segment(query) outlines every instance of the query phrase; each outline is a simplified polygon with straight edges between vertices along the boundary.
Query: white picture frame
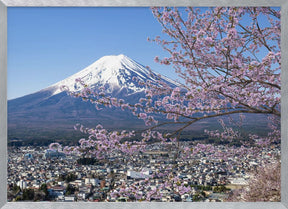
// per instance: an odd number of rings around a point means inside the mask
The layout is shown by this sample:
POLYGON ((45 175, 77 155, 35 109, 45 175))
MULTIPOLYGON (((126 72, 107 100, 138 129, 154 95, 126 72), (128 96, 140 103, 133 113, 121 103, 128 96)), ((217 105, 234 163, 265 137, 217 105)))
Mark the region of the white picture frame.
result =
POLYGON ((288 115, 288 110, 287 106, 288 98, 288 44, 287 36, 288 32, 288 0, 241 0, 237 1, 229 0, 162 0, 99 0, 0 0, 0 141, 1 139, 0 154, 0 208, 7 209, 13 208, 14 209, 54 208, 73 209, 84 208, 88 209, 97 208, 136 208, 140 209, 149 208, 161 209, 167 208, 171 209, 178 208, 191 208, 204 209, 209 208, 220 209, 253 209, 288 209, 288 183, 287 179, 288 175, 288 125, 287 121, 288 115), (79 203, 75 202, 71 203, 47 202, 7 202, 7 8, 12 7, 104 7, 126 7, 135 6, 139 7, 160 6, 270 6, 281 7, 281 38, 282 60, 281 67, 282 89, 281 94, 282 104, 281 115, 282 113, 281 126, 281 202, 265 202, 247 203, 239 202, 209 203, 188 203, 184 202, 180 203, 117 203, 79 203))

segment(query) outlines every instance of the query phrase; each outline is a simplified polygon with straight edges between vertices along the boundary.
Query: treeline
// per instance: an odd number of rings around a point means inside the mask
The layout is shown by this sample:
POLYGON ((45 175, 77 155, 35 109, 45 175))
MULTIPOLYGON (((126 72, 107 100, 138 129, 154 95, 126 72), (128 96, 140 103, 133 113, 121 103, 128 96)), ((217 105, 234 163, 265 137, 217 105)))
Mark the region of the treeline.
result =
POLYGON ((95 165, 99 162, 94 158, 80 158, 78 159, 77 160, 77 164, 84 165, 95 165))
POLYGON ((73 173, 69 173, 67 174, 60 174, 58 178, 58 181, 65 181, 67 183, 74 181, 79 177, 73 173))
MULTIPOLYGON (((65 131, 61 132, 62 131, 47 132, 45 133, 40 131, 30 130, 26 130, 22 136, 27 136, 29 137, 21 138, 18 132, 15 133, 10 131, 8 134, 8 146, 14 146, 18 147, 23 146, 50 146, 48 145, 54 142, 58 142, 64 146, 74 146, 78 144, 79 139, 87 137, 88 136, 78 131, 73 131, 69 132, 65 131)), ((212 138, 207 135, 193 131, 183 131, 180 136, 180 141, 184 142, 201 141, 202 143, 206 143, 218 145, 228 145, 233 146, 240 147, 242 144, 241 140, 237 139, 233 140, 232 142, 227 140, 222 140, 218 138, 212 138)), ((243 132, 243 136, 242 141, 249 142, 253 142, 248 136, 248 132, 243 132)), ((128 139, 123 139, 123 141, 127 140, 128 141, 133 141, 141 139, 141 135, 140 134, 128 139)), ((158 139, 152 139, 146 143, 148 144, 158 142, 158 139)))
POLYGON ((8 198, 10 198, 14 200, 15 201, 46 201, 50 200, 49 192, 48 191, 47 186, 45 183, 41 185, 39 189, 36 190, 28 188, 24 189, 20 189, 20 187, 15 184, 14 185, 10 185, 8 189, 11 192, 8 192, 8 198))

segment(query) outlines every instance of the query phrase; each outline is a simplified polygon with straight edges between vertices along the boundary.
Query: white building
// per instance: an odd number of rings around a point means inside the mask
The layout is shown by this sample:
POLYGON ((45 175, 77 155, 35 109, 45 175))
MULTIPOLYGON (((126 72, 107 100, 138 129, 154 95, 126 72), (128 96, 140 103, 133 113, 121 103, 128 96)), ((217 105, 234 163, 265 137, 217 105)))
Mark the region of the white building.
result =
POLYGON ((100 183, 99 179, 93 178, 85 178, 85 185, 90 184, 92 184, 94 186, 98 186, 100 183))
POLYGON ((141 172, 131 171, 133 170, 128 170, 127 173, 127 178, 138 179, 144 179, 149 178, 149 175, 146 174, 141 172))
POLYGON ((72 196, 65 196, 64 199, 65 202, 74 202, 75 200, 76 199, 72 196))
POLYGON ((247 179, 246 181, 244 178, 234 178, 230 180, 231 184, 236 185, 240 185, 245 186, 243 185, 248 185, 247 179))
POLYGON ((28 188, 27 187, 27 182, 23 180, 21 180, 17 182, 17 186, 19 186, 21 190, 28 188))

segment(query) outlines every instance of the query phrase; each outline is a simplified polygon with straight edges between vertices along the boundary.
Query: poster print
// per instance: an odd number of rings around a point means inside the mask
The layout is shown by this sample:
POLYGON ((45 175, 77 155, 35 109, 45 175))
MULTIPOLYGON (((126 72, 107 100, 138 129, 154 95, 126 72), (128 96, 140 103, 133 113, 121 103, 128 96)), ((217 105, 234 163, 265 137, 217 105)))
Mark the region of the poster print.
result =
MULTIPOLYGON (((11 98, 8 102, 8 201, 104 201, 108 202, 125 201, 200 202, 223 201, 280 201, 280 70, 280 8, 254 7, 232 7, 220 8, 103 8, 52 9, 34 8, 29 11, 39 28, 32 37, 27 35, 21 50, 16 50, 17 30, 21 30, 25 39, 25 30, 12 24, 8 29, 11 39, 11 63, 8 69, 8 98, 11 88, 11 98), (22 95, 12 96, 13 87, 23 90, 39 83, 45 85, 22 95), (16 64, 20 64, 25 74, 13 76, 13 69, 19 69, 16 64), (58 22, 57 13, 72 15, 58 22), (82 66, 72 72, 73 64, 82 62, 82 66), (31 80, 38 70, 42 76, 31 80), (51 74, 43 76, 42 67, 51 74), (49 20, 43 17, 43 12, 49 16, 49 20), (40 12, 42 19, 34 18, 40 12), (51 20, 51 11, 56 19, 51 20), (30 82, 21 85, 21 80, 30 82), (78 40, 72 41, 77 34, 78 40), (90 62, 86 68, 87 58, 90 62), (148 21, 147 12, 151 15, 148 21)), ((13 8, 10 15, 13 22, 13 8)))

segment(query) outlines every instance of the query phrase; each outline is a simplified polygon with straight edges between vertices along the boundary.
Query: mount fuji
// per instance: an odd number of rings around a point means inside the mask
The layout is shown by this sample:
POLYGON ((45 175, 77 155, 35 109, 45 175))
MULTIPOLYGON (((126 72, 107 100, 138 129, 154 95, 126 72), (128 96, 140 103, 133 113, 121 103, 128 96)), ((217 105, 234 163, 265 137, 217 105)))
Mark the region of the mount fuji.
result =
MULTIPOLYGON (((76 84, 75 80, 79 78, 83 81, 91 88, 95 88, 104 87, 107 94, 118 98, 122 98, 126 101, 133 103, 137 102, 139 98, 144 96, 144 87, 139 85, 132 77, 136 77, 143 82, 154 79, 149 70, 139 63, 124 55, 116 56, 104 56, 89 66, 77 73, 42 90, 25 96, 8 101, 8 139, 50 139, 64 136, 69 137, 74 137, 73 126, 77 123, 92 127, 100 123, 106 128, 116 129, 125 128, 144 128, 144 122, 138 119, 129 112, 122 111, 118 109, 105 108, 102 110, 96 110, 95 106, 89 102, 85 102, 78 98, 74 98, 61 91, 61 86, 66 85, 71 91, 79 91, 82 87, 76 84)), ((171 86, 175 86, 180 85, 168 78, 161 76, 162 80, 171 86)))
MULTIPOLYGON (((81 98, 75 98, 60 90, 62 85, 66 85, 71 91, 80 91, 83 86, 76 84, 75 80, 79 78, 87 84, 90 89, 104 87, 107 95, 118 98, 121 98, 128 102, 133 104, 139 101, 139 98, 144 97, 144 87, 138 84, 134 77, 143 82, 154 81, 154 77, 148 69, 125 55, 119 55, 117 56, 104 56, 89 66, 75 74, 46 88, 34 93, 8 101, 8 141, 20 144, 25 140, 30 144, 46 145, 54 141, 74 143, 85 135, 73 129, 73 126, 78 123, 82 124, 87 127, 94 127, 99 123, 108 129, 143 129, 145 126, 143 121, 133 116, 131 112, 127 111, 123 111, 117 108, 104 108, 98 111, 93 103, 83 101, 81 98)), ((199 137, 203 136, 203 130, 218 127, 217 118, 209 120, 201 121, 190 126, 188 136, 199 137)), ((267 131, 267 119, 260 116, 245 114, 249 125, 244 128, 247 130, 252 127, 254 131, 258 129, 259 133, 267 131)), ((175 87, 180 85, 167 77, 161 76, 162 81, 166 82, 169 86, 175 87)))

